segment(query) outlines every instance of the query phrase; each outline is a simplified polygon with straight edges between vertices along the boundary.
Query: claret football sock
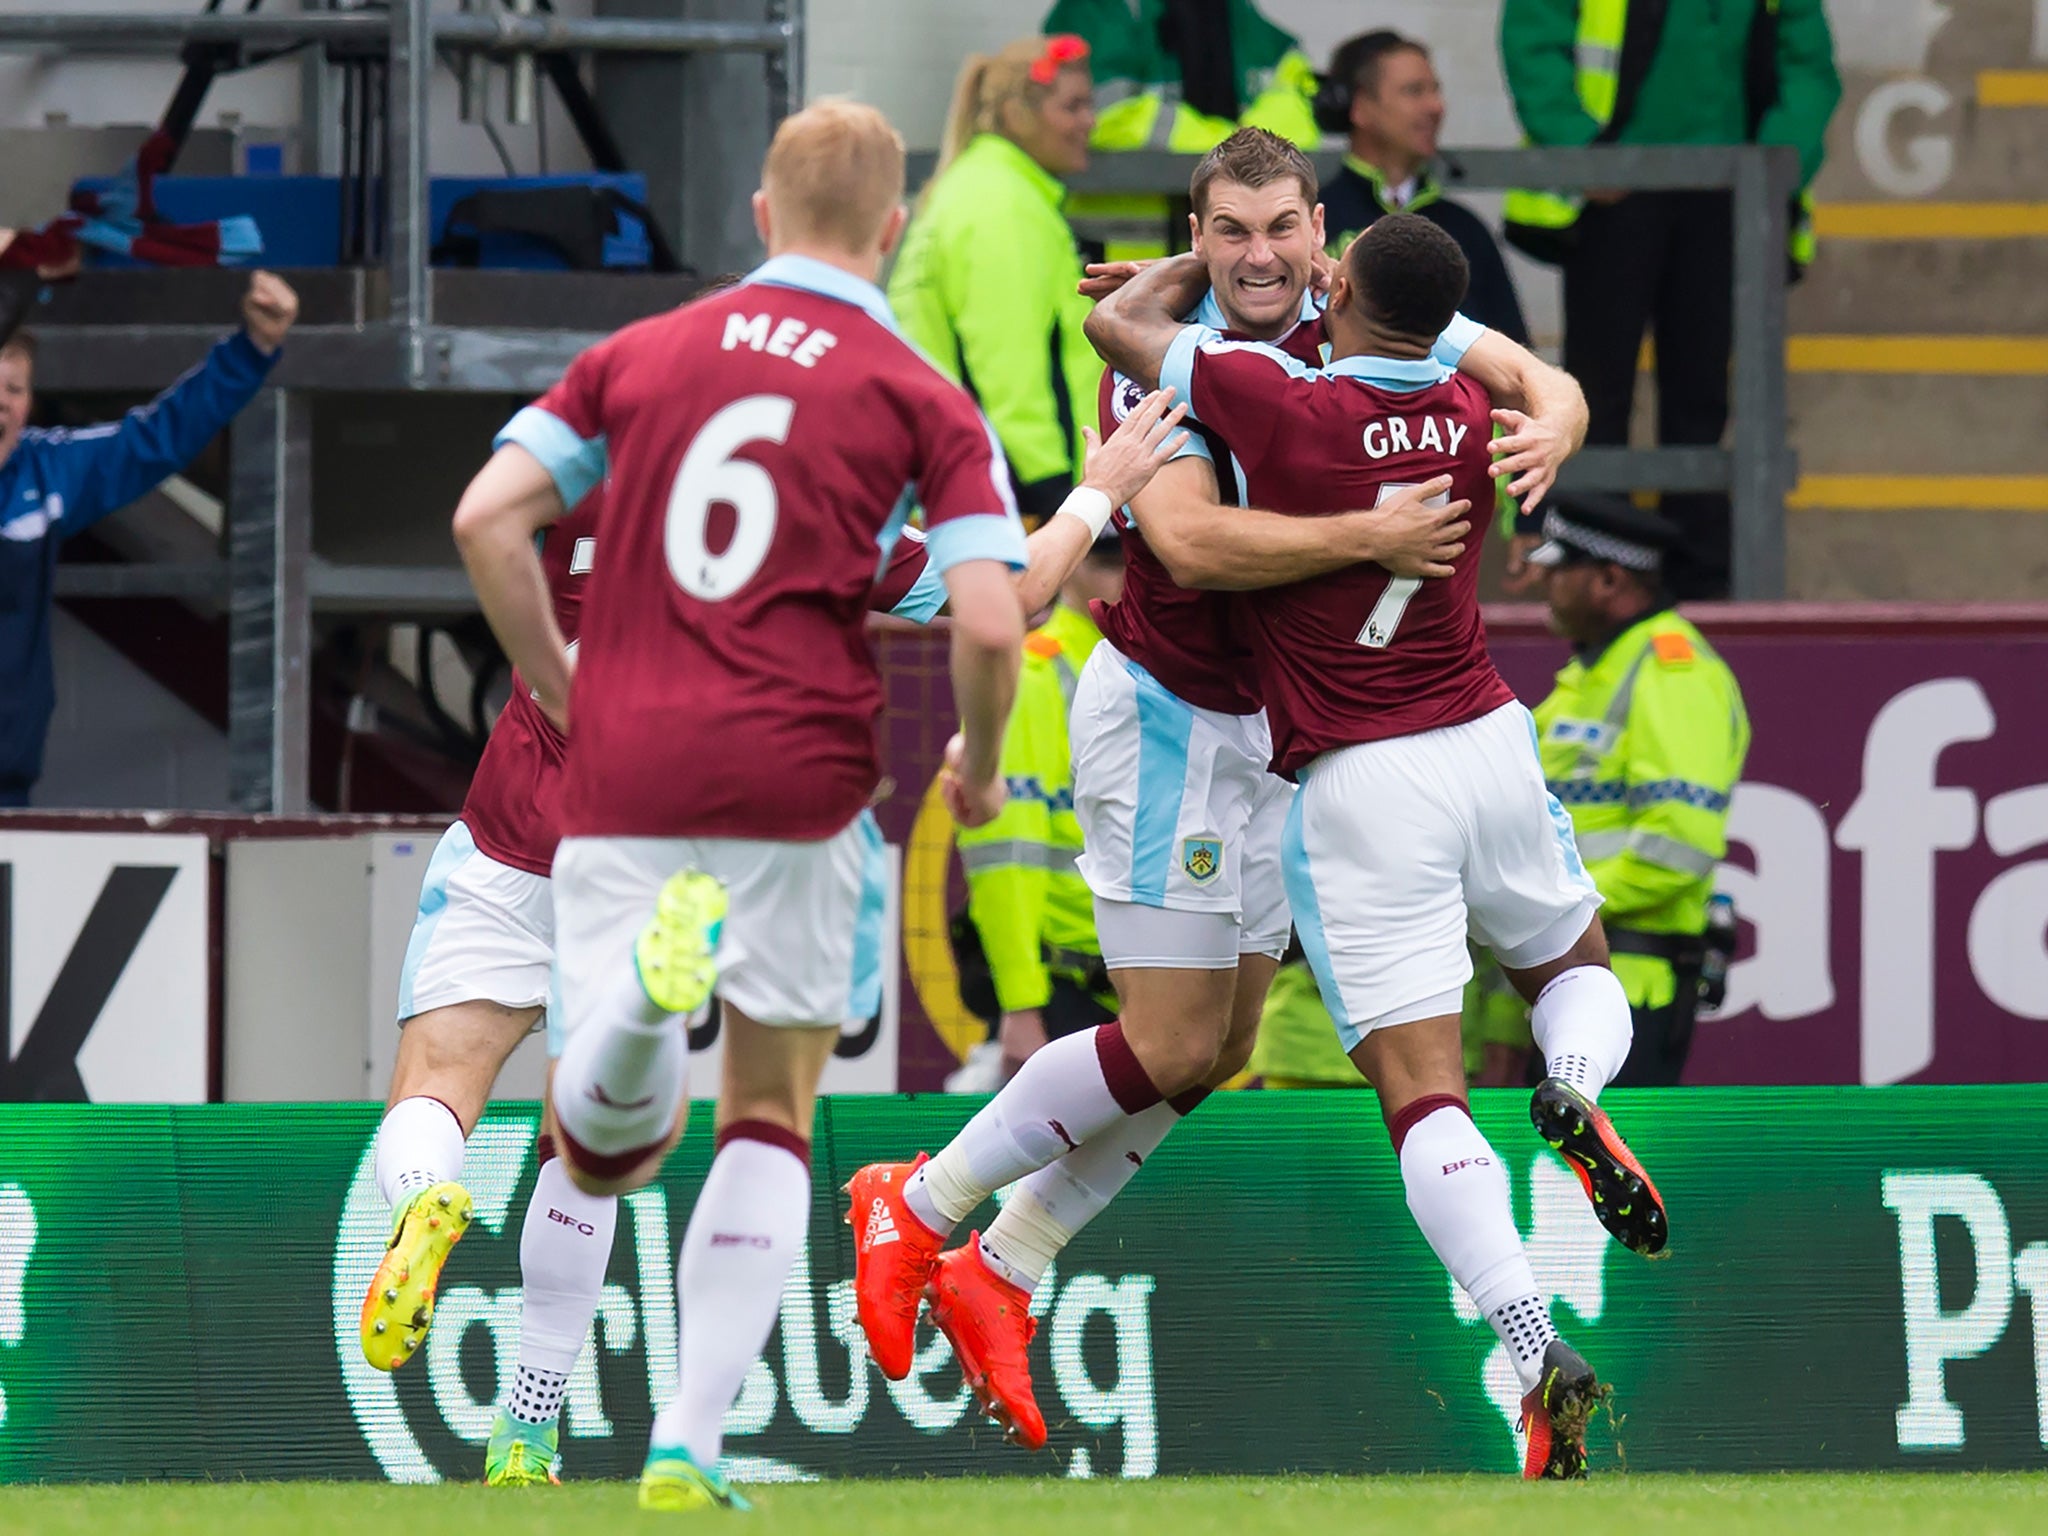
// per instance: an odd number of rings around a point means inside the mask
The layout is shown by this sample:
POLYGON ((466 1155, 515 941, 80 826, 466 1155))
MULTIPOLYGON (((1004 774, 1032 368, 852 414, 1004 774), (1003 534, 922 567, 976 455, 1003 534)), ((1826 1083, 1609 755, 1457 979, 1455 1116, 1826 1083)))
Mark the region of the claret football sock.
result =
POLYGON ((617 1197, 591 1195, 577 1188, 543 1139, 542 1162, 522 1228, 520 1252, 522 1296, 517 1375, 508 1411, 528 1423, 550 1423, 558 1410, 562 1392, 587 1339, 599 1302, 616 1227, 617 1197))
POLYGON ((1585 965, 1562 972, 1542 988, 1531 1010, 1531 1030, 1536 1045, 1544 1054, 1547 1074, 1566 1082, 1592 1101, 1625 1064, 1632 1041, 1632 1017, 1627 995, 1618 978, 1605 966, 1585 965))
POLYGON ((999 1275, 1026 1290, 1032 1290, 1058 1253, 1119 1194, 1174 1127, 1207 1093, 1203 1089, 1114 1122, 1074 1151, 1031 1174, 1017 1186, 980 1240, 983 1257, 999 1275))
POLYGON ((551 1097, 557 1120, 581 1169, 608 1177, 638 1161, 665 1139, 687 1090, 689 1043, 684 1018, 664 1011, 648 998, 629 962, 612 991, 568 1037, 556 1066, 551 1097))
POLYGON ((948 1144, 907 1182, 903 1197, 915 1214, 936 1232, 948 1233, 991 1193, 1073 1152, 1106 1128, 1160 1104, 1163 1100, 1126 1040, 1119 1022, 1056 1039, 1032 1055, 1003 1089, 948 1144))
POLYGON ((435 1097, 415 1096, 400 1100, 387 1111, 378 1131, 374 1166, 378 1185, 388 1203, 395 1209, 417 1193, 438 1183, 461 1180, 464 1164, 465 1140, 460 1122, 448 1106, 435 1097))
POLYGON ((1552 1333, 1547 1311, 1537 1299, 1534 1319, 1524 1303, 1540 1296, 1512 1214, 1508 1185, 1497 1155, 1475 1125, 1464 1103, 1447 1096, 1421 1100, 1393 1117, 1392 1125, 1410 1212, 1440 1261, 1492 1325, 1515 1359, 1527 1391, 1552 1333))
POLYGON ((654 1421, 653 1445, 664 1449, 685 1448, 700 1467, 715 1468, 722 1448, 723 1421, 777 1319, 787 1277, 805 1242, 811 1199, 808 1142, 788 1129, 762 1121, 737 1121, 720 1130, 716 1155, 695 1205, 682 1243, 677 1272, 680 1317, 677 1391, 654 1421))

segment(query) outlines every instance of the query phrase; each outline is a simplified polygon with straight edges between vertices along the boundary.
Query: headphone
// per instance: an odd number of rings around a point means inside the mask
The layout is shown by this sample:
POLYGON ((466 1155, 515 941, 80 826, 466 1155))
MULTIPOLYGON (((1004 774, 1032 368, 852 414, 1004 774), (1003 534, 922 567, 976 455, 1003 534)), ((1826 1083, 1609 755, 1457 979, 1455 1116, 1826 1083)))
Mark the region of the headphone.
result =
POLYGON ((1349 78, 1332 73, 1317 75, 1317 88, 1311 103, 1312 115, 1317 126, 1325 135, 1347 136, 1351 130, 1350 113, 1353 95, 1352 83, 1349 78))

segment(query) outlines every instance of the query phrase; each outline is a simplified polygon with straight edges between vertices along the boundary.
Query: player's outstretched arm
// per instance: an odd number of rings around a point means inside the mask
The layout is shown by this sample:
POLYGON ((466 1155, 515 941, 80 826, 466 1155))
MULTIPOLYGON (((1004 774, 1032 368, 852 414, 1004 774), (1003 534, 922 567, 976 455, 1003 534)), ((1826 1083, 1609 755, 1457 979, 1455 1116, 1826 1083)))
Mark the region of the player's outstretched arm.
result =
POLYGON ((454 517, 454 536, 484 613, 508 657, 535 694, 541 709, 560 728, 566 728, 568 692, 572 666, 553 608, 534 535, 566 514, 567 509, 551 472, 526 448, 510 443, 495 453, 466 489, 454 517))
POLYGON ((1168 348, 1182 327, 1181 317, 1193 309, 1209 286, 1207 270, 1200 258, 1188 253, 1147 264, 1096 305, 1085 323, 1085 335, 1111 367, 1155 389, 1168 348))
POLYGON ((1008 569, 996 560, 966 560, 944 572, 952 612, 951 665, 953 688, 963 727, 947 746, 941 788, 949 809, 961 826, 983 825, 1000 812, 1006 794, 1000 770, 1003 736, 1014 698, 1024 631, 1023 612, 1008 569))
POLYGON ((1327 517, 1301 517, 1220 505, 1213 464, 1192 454, 1172 462, 1131 505, 1144 539, 1178 585, 1196 590, 1252 590, 1292 583, 1360 562, 1377 561, 1399 576, 1440 577, 1451 576, 1469 530, 1469 502, 1460 500, 1433 507, 1427 503, 1451 489, 1449 475, 1396 492, 1375 508, 1327 517))
POLYGON ((1105 441, 1084 424, 1086 458, 1082 483, 1071 492, 1053 517, 1027 539, 1028 566, 1015 580, 1023 613, 1036 614, 1048 605, 1086 556, 1114 511, 1140 493, 1180 448, 1187 435, 1177 427, 1186 413, 1185 404, 1173 405, 1173 390, 1157 390, 1147 396, 1105 441))
POLYGON ((1589 418, 1583 393, 1573 376, 1544 362, 1528 349, 1489 329, 1471 344, 1458 364, 1459 370, 1487 388, 1497 407, 1492 416, 1507 432, 1492 443, 1494 478, 1509 478, 1509 493, 1522 501, 1526 510, 1534 510, 1554 482, 1560 465, 1583 444, 1589 418))

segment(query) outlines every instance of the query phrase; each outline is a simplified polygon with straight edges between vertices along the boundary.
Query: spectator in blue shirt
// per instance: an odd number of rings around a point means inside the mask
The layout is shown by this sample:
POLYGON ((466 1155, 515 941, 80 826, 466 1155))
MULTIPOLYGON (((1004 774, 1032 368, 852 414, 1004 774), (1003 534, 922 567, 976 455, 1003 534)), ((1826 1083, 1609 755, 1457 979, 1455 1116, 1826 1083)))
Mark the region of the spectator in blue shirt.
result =
POLYGON ((55 700, 51 640, 54 576, 60 541, 138 499, 191 461, 249 402, 268 374, 299 308, 294 290, 272 273, 255 272, 243 301, 243 328, 215 345, 206 360, 150 402, 114 421, 77 429, 29 427, 35 342, 22 332, 0 345, 0 807, 25 807, 42 767, 45 739, 55 700))

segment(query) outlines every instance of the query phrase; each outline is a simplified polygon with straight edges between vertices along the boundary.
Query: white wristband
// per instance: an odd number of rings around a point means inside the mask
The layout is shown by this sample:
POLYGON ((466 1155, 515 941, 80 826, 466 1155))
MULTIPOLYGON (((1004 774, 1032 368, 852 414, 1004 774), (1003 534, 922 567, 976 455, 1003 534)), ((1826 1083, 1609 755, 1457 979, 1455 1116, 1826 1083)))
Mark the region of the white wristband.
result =
POLYGON ((1109 497, 1101 491, 1086 485, 1081 485, 1072 490, 1054 515, 1066 514, 1077 518, 1089 528, 1092 541, 1100 537, 1114 510, 1109 497))

